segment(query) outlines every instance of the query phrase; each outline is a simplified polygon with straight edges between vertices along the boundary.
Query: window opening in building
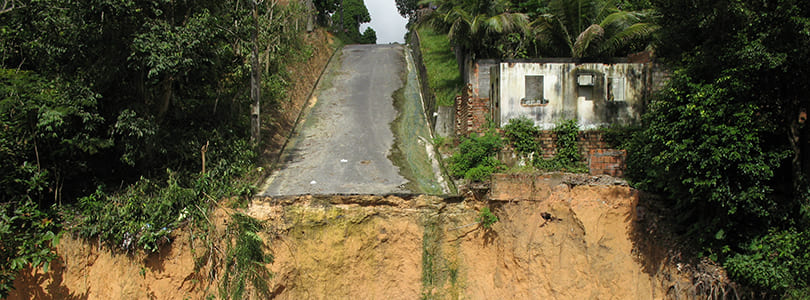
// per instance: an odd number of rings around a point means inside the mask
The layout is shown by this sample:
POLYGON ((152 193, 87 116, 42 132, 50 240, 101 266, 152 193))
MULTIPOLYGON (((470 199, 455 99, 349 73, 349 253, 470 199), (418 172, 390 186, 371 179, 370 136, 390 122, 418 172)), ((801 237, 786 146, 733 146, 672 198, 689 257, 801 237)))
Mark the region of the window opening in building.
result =
POLYGON ((525 97, 521 99, 521 106, 539 106, 548 104, 548 100, 544 98, 544 79, 542 75, 528 75, 524 77, 525 81, 525 97))
POLYGON ((576 87, 577 97, 587 101, 601 101, 605 99, 605 94, 604 96, 605 88, 604 89, 605 80, 604 75, 600 73, 590 72, 585 71, 576 75, 576 87))
POLYGON ((625 77, 609 77, 608 90, 609 88, 608 94, 609 100, 616 101, 626 101, 625 94, 625 77))

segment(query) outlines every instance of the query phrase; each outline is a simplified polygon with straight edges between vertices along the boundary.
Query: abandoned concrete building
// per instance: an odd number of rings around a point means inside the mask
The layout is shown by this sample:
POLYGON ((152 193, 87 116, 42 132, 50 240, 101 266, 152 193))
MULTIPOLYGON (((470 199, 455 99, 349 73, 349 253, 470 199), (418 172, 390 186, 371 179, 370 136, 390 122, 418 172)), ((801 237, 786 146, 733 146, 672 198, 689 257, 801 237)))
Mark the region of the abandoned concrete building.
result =
POLYGON ((638 122, 652 92, 664 82, 666 76, 659 66, 644 58, 617 58, 604 62, 577 62, 569 58, 558 58, 534 60, 478 60, 469 64, 465 75, 466 89, 456 100, 455 115, 455 135, 466 135, 470 132, 479 132, 489 119, 501 127, 512 119, 526 116, 542 129, 551 129, 561 120, 576 119, 582 131, 610 125, 628 125, 638 122))
MULTIPOLYGON (((615 176, 622 176, 625 166, 626 151, 611 148, 604 140, 601 131, 592 129, 613 125, 629 125, 639 123, 653 93, 665 83, 668 77, 663 68, 651 61, 647 53, 626 58, 617 58, 595 62, 576 61, 570 58, 558 58, 531 60, 479 60, 467 63, 463 75, 466 86, 461 95, 456 97, 454 107, 439 107, 436 130, 439 135, 467 136, 472 133, 482 132, 490 120, 500 127, 509 123, 511 119, 526 117, 542 130, 538 138, 540 145, 540 155, 546 159, 556 154, 555 135, 551 130, 560 121, 572 119, 577 120, 580 130, 577 140, 582 157, 586 158, 590 174, 594 175, 605 174, 615 176)), ((507 151, 498 157, 503 161, 517 157, 507 151)))

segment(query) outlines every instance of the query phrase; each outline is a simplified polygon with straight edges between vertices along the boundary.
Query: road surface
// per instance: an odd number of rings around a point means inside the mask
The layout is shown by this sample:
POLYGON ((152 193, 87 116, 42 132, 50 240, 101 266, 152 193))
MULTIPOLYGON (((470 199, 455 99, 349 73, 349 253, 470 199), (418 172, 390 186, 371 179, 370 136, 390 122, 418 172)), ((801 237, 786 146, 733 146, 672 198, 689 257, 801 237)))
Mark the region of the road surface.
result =
MULTIPOLYGON (((401 45, 350 45, 343 48, 329 64, 314 94, 314 104, 297 127, 287 147, 283 150, 280 167, 267 180, 261 195, 268 196, 314 194, 358 194, 421 193, 420 184, 413 184, 417 180, 405 178, 402 173, 414 177, 414 172, 405 172, 393 161, 407 161, 403 168, 409 168, 410 161, 424 161, 424 165, 437 165, 424 150, 406 154, 407 159, 399 159, 397 155, 391 155, 397 143, 402 142, 403 138, 396 139, 391 127, 399 113, 394 104, 394 94, 408 84, 409 66, 405 47, 401 45)), ((417 131, 429 137, 423 117, 417 131)), ((431 180, 435 182, 441 181, 441 172, 431 180)), ((418 96, 403 100, 420 102, 418 96)))

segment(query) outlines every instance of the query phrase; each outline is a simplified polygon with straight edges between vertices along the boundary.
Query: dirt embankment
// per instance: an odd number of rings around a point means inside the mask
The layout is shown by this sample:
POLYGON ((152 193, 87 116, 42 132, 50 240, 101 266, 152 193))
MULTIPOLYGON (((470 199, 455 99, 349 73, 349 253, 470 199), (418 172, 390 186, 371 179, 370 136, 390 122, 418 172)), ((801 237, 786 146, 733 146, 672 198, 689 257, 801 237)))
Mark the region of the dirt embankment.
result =
MULTIPOLYGON (((552 187, 548 197, 537 201, 482 202, 469 198, 444 199, 430 196, 309 196, 255 199, 246 213, 267 223, 269 228, 261 234, 276 259, 268 266, 274 273, 269 286, 275 299, 590 299, 692 299, 711 290, 720 291, 717 280, 724 280, 722 270, 713 270, 713 278, 677 257, 676 253, 660 235, 653 210, 639 206, 639 193, 631 188, 617 185, 579 185, 560 184, 552 187), (490 206, 499 219, 489 230, 477 225, 478 209, 490 206)), ((193 242, 185 229, 173 237, 174 242, 159 253, 146 256, 116 255, 91 243, 67 237, 58 245, 60 259, 54 262, 51 272, 27 271, 15 283, 17 289, 9 299, 198 299, 218 294, 217 272, 210 272, 211 260, 200 260, 206 248, 199 241, 193 242), (195 263, 203 263, 203 268, 195 269, 195 263)), ((213 218, 219 236, 228 221, 227 210, 219 209, 213 218)))
POLYGON ((310 94, 315 87, 322 72, 325 68, 334 52, 334 41, 332 35, 322 28, 318 28, 304 36, 304 43, 312 47, 312 56, 307 60, 290 64, 286 68, 290 72, 291 84, 287 91, 287 99, 271 103, 265 103, 262 108, 264 114, 262 122, 262 139, 266 145, 261 157, 264 163, 269 165, 275 163, 277 158, 295 125, 302 110, 309 101, 310 94))

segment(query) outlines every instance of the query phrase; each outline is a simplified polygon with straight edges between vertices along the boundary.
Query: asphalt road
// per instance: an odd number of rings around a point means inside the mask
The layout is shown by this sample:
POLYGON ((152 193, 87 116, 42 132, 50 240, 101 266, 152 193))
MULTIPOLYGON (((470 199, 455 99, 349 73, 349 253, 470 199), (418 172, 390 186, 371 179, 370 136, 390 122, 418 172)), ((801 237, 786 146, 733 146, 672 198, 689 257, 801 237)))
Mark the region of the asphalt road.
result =
POLYGON ((270 196, 312 194, 353 193, 372 194, 416 192, 407 189, 409 181, 400 174, 399 168, 388 158, 395 140, 390 126, 397 116, 392 94, 406 84, 404 80, 408 71, 404 54, 405 48, 401 45, 348 45, 330 62, 314 94, 316 101, 303 122, 299 123, 295 133, 281 157, 282 166, 268 178, 263 195, 270 196))

